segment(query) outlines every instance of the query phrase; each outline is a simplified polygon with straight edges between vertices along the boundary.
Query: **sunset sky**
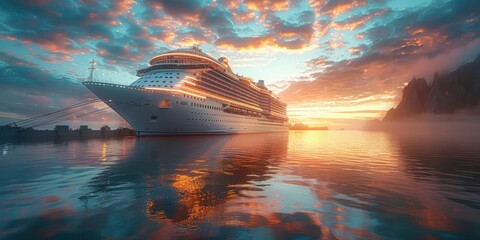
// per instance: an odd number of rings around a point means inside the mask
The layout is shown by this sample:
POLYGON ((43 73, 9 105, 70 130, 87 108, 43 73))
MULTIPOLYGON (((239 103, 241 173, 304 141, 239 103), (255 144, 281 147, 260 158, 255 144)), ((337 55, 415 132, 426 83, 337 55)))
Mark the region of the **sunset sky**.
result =
MULTIPOLYGON (((166 0, 120 1, 70 0, 2 0, 0 11, 0 125, 52 111, 95 97, 79 83, 88 76, 88 62, 94 59, 98 62, 97 77, 101 81, 129 84, 136 79, 135 70, 146 66, 150 58, 167 50, 199 44, 204 51, 215 57, 227 57, 234 72, 257 80, 264 79, 269 87, 288 103, 288 114, 291 122, 303 122, 313 126, 327 125, 332 128, 351 127, 357 126, 366 120, 382 118, 386 111, 398 103, 402 88, 413 76, 431 79, 435 71, 449 72, 480 54, 480 0, 433 1, 429 0, 356 0, 352 1, 334 0, 248 0, 238 1, 166 0)), ((83 124, 95 125, 108 124, 114 127, 124 124, 118 115, 111 113, 92 115, 66 122, 74 127, 83 124)))

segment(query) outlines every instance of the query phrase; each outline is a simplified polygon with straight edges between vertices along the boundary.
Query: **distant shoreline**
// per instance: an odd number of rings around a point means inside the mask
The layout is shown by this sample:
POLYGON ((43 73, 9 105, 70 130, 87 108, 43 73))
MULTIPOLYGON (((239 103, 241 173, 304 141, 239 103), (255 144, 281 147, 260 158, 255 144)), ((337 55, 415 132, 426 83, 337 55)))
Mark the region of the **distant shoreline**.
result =
POLYGON ((327 127, 310 127, 302 128, 290 127, 289 130, 329 130, 329 128, 327 127))

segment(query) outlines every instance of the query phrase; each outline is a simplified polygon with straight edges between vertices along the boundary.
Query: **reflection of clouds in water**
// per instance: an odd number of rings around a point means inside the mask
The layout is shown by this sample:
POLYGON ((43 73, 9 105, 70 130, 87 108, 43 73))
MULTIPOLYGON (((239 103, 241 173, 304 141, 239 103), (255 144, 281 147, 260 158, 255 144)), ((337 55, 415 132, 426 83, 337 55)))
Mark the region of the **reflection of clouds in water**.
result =
MULTIPOLYGON (((6 160, 18 155, 22 159, 30 153, 48 148, 55 153, 45 153, 30 165, 39 164, 31 174, 19 173, 18 181, 2 181, 0 200, 2 208, 25 209, 26 214, 2 225, 2 232, 18 231, 7 236, 22 238, 45 236, 38 229, 48 229, 48 236, 66 238, 80 234, 89 238, 188 238, 236 239, 241 238, 282 239, 300 238, 311 239, 393 239, 411 239, 425 237, 442 237, 461 238, 475 232, 479 200, 475 192, 478 188, 480 154, 477 149, 478 137, 468 138, 447 133, 406 135, 377 132, 319 131, 295 131, 291 133, 213 136, 151 137, 109 141, 75 141, 51 146, 47 144, 19 146, 22 151, 10 150, 6 160), (18 197, 18 190, 27 194, 23 200, 18 197)), ((2 161, 16 166, 22 168, 22 161, 2 161)), ((2 178, 11 171, 5 171, 2 178)))
POLYGON ((414 233, 405 233, 398 236, 417 237, 425 229, 452 231, 458 230, 458 224, 433 219, 429 216, 441 218, 449 205, 428 198, 432 194, 430 185, 423 185, 404 172, 404 163, 399 156, 407 156, 403 152, 403 146, 396 137, 383 133, 339 132, 291 132, 287 138, 258 135, 187 138, 140 139, 134 149, 131 157, 121 164, 114 166, 108 170, 110 184, 138 181, 128 179, 131 170, 143 172, 148 187, 145 201, 146 217, 163 225, 174 225, 171 234, 194 237, 204 236, 227 237, 237 236, 241 232, 251 236, 331 238, 372 238, 385 236, 377 233, 388 232, 392 225, 398 224, 415 229, 414 233), (418 215, 424 220, 413 223, 409 220, 418 215), (115 176, 127 177, 116 182, 115 176), (416 188, 426 193, 418 194, 416 188), (212 233, 208 233, 212 228, 217 230, 212 233), (183 151, 186 145, 190 151, 183 151))

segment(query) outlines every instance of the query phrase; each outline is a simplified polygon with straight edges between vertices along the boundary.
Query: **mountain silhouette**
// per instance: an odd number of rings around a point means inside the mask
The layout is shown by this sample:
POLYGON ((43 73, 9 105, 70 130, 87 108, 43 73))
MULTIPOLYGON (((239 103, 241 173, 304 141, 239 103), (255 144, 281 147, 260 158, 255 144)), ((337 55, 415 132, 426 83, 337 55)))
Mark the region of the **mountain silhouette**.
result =
POLYGON ((480 99, 480 54, 474 61, 465 64, 461 66, 456 70, 448 74, 442 75, 435 73, 432 84, 429 86, 424 78, 414 78, 404 87, 401 101, 396 108, 391 108, 387 113, 383 120, 385 122, 401 120, 420 113, 447 114, 453 113, 457 110, 473 107, 477 105, 480 99))

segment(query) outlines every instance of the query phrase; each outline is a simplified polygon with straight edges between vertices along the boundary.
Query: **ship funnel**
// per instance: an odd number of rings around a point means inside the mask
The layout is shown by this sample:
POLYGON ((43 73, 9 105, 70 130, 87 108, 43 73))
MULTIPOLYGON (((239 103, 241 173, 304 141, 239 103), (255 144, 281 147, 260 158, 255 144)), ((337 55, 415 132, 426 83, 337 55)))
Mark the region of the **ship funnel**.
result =
POLYGON ((258 80, 258 85, 262 87, 267 87, 265 85, 265 81, 263 80, 258 80))

